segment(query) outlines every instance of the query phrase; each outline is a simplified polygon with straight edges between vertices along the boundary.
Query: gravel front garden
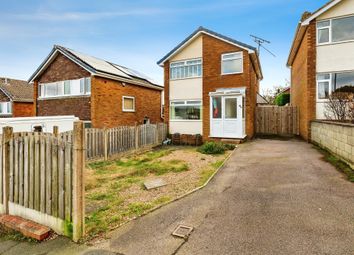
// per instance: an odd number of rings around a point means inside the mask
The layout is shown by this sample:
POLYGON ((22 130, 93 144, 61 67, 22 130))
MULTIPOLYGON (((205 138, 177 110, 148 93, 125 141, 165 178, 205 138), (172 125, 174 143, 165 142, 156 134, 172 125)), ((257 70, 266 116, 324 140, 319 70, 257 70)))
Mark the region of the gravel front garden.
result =
POLYGON ((86 223, 87 241, 92 241, 98 238, 104 238, 106 233, 130 220, 147 212, 163 204, 173 200, 203 185, 210 177, 223 163, 231 151, 216 155, 208 155, 198 152, 197 148, 192 147, 172 146, 164 146, 143 154, 122 158, 118 160, 105 162, 97 162, 88 164, 85 176, 86 200, 86 223), (156 179, 162 179, 167 185, 158 188, 147 190, 144 185, 144 182, 156 179))

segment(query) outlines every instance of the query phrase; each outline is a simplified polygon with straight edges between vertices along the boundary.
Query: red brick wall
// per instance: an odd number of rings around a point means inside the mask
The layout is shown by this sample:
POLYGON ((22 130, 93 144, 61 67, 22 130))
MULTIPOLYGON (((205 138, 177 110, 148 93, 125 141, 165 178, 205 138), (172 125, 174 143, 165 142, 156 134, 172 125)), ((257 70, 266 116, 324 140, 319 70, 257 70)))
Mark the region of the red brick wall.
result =
POLYGON ((294 60, 291 70, 291 104, 299 107, 300 129, 300 136, 307 141, 310 137, 310 121, 315 119, 316 95, 316 27, 315 22, 311 22, 305 34, 294 60))
POLYGON ((161 115, 161 91, 156 90, 129 84, 123 86, 121 82, 99 77, 92 77, 91 90, 91 109, 92 125, 97 128, 112 127, 127 125, 142 124, 145 116, 149 117, 151 122, 154 123, 162 122, 161 115), (135 112, 122 112, 122 96, 135 96, 135 112))
POLYGON ((46 83, 66 80, 77 79, 90 76, 90 73, 85 70, 81 67, 70 60, 60 53, 43 73, 34 83, 34 87, 35 109, 37 116, 45 116, 68 115, 74 115, 82 120, 91 120, 91 102, 90 97, 83 97, 81 96, 65 98, 55 99, 38 99, 38 83, 46 83))
POLYGON ((12 116, 15 117, 30 117, 35 116, 34 113, 34 104, 31 102, 13 102, 12 107, 13 112, 12 116))
POLYGON ((255 91, 257 91, 258 81, 255 84, 255 75, 248 52, 240 48, 207 35, 203 35, 203 139, 207 141, 210 134, 210 101, 209 92, 212 92, 219 88, 225 88, 246 87, 246 133, 249 138, 254 137, 254 123, 256 99, 255 91), (242 51, 244 56, 243 65, 243 73, 241 74, 221 75, 221 56, 223 53, 234 52, 238 51, 242 51))
POLYGON ((77 117, 81 120, 85 120, 86 121, 91 120, 91 100, 90 96, 79 96, 75 97, 68 98, 48 99, 41 99, 37 100, 38 107, 37 110, 37 116, 48 116, 69 115, 73 115, 77 117))

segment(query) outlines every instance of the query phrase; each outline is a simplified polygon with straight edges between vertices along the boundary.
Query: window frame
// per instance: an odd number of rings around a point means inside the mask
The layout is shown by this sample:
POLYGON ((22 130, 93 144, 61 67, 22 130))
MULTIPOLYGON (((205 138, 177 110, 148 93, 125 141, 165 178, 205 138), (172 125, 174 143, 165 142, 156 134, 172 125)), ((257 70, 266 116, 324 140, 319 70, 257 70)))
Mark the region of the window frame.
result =
POLYGON ((4 116, 5 115, 7 116, 12 115, 12 101, 9 101, 5 102, 0 102, 0 115, 4 116), (3 111, 4 109, 4 113, 3 111))
POLYGON ((201 99, 188 99, 186 100, 171 100, 169 106, 169 121, 172 122, 202 122, 203 116, 202 110, 203 106, 203 103, 201 99), (172 119, 171 116, 172 116, 171 111, 171 107, 173 107, 174 106, 199 106, 200 108, 200 119, 196 120, 192 119, 172 119), (189 102, 194 102, 198 102, 200 103, 186 103, 189 102), (179 104, 174 104, 174 103, 178 103, 179 104))
POLYGON ((58 98, 73 97, 90 96, 91 94, 91 81, 92 81, 91 77, 84 77, 79 79, 65 80, 53 82, 41 83, 38 84, 38 99, 47 99, 58 98), (55 85, 56 87, 56 95, 52 95, 50 96, 46 95, 46 92, 45 87, 51 85, 55 85), (72 88, 74 81, 79 81, 80 86, 79 90, 78 88, 79 93, 73 94, 72 92, 72 88), (68 81, 69 83, 69 89, 70 93, 69 94, 65 94, 65 83, 66 85, 68 81), (83 89, 83 93, 81 90, 81 82, 83 81, 84 86, 83 89), (90 84, 90 89, 88 92, 86 84, 90 84), (60 94, 57 92, 61 91, 62 93, 60 94))
POLYGON ((340 41, 336 41, 334 42, 332 37, 333 35, 332 28, 333 30, 332 21, 335 20, 346 18, 350 18, 350 17, 354 18, 354 15, 347 15, 345 16, 337 17, 329 19, 319 20, 316 23, 316 42, 318 46, 324 45, 335 44, 345 43, 350 42, 354 42, 354 39, 349 39, 340 41), (318 33, 319 35, 319 30, 324 29, 326 28, 329 28, 329 42, 319 43, 318 39, 319 39, 318 33), (329 26, 327 27, 318 28, 317 25, 317 24, 321 22, 326 22, 324 21, 329 21, 329 26))
POLYGON ((125 112, 135 112, 135 97, 133 96, 122 96, 122 111, 125 112), (125 99, 132 99, 133 101, 133 109, 125 109, 124 102, 125 99))
POLYGON ((329 97, 332 93, 332 88, 333 90, 332 83, 332 73, 317 73, 316 76, 316 98, 317 102, 323 102, 328 101, 328 98, 319 98, 319 83, 324 82, 328 82, 329 86, 329 90, 328 95, 329 97), (329 75, 329 79, 318 79, 318 75, 322 75, 320 74, 327 74, 329 75))
MULTIPOLYGON (((190 79, 201 78, 203 75, 203 59, 201 58, 193 58, 191 59, 180 60, 176 61, 170 62, 169 69, 169 77, 171 81, 178 80, 190 79), (195 76, 183 77, 177 78, 179 77, 173 78, 172 77, 172 69, 177 67, 181 67, 198 66, 196 65, 200 65, 200 75, 195 76), (187 62, 191 62, 192 61, 200 61, 200 64, 187 64, 187 62)), ((182 74, 179 76, 183 76, 181 75, 186 73, 183 70, 179 73, 182 74)), ((177 74, 177 71, 176 72, 177 74)))
POLYGON ((243 51, 236 51, 238 52, 233 52, 225 53, 221 54, 221 75, 227 75, 238 74, 242 74, 244 72, 244 68, 243 66, 244 62, 243 51), (223 72, 223 65, 224 59, 222 59, 226 56, 233 55, 235 54, 239 54, 240 56, 233 59, 227 59, 224 61, 232 60, 236 60, 241 59, 241 71, 239 72, 231 72, 227 73, 223 72))

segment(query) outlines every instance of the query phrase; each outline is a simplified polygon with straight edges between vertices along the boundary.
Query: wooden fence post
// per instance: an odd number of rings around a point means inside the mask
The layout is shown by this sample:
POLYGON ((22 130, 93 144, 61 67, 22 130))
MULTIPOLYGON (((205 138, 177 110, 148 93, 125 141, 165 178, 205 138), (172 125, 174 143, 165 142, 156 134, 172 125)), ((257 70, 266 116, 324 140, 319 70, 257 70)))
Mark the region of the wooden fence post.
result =
POLYGON ((53 135, 58 138, 59 136, 59 130, 58 126, 53 126, 53 135))
POLYGON ((3 199, 4 213, 7 214, 9 213, 9 196, 10 168, 10 146, 9 142, 13 137, 13 128, 8 126, 3 128, 2 148, 3 148, 2 154, 3 158, 3 164, 2 168, 3 174, 2 173, 3 179, 3 199))
POLYGON ((104 159, 105 161, 108 160, 108 129, 106 128, 103 130, 104 134, 104 142, 103 140, 104 146, 104 159))
POLYGON ((84 124, 81 120, 74 123, 73 140, 73 202, 72 206, 73 212, 72 211, 73 219, 73 239, 76 243, 84 234, 84 209, 85 211, 84 194, 85 190, 84 185, 84 179, 85 157, 85 135, 84 124))
POLYGON ((135 125, 135 150, 138 150, 139 148, 139 126, 135 125))

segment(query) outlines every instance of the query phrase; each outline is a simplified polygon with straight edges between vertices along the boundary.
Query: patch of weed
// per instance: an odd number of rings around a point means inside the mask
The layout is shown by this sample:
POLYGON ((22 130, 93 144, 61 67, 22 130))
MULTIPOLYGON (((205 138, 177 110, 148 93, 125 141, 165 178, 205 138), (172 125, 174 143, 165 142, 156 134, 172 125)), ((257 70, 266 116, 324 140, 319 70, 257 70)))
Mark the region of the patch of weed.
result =
POLYGON ((331 164, 336 167, 336 169, 344 173, 347 177, 350 182, 354 182, 354 170, 346 163, 332 154, 327 150, 324 149, 317 146, 313 146, 323 155, 323 159, 331 164))

